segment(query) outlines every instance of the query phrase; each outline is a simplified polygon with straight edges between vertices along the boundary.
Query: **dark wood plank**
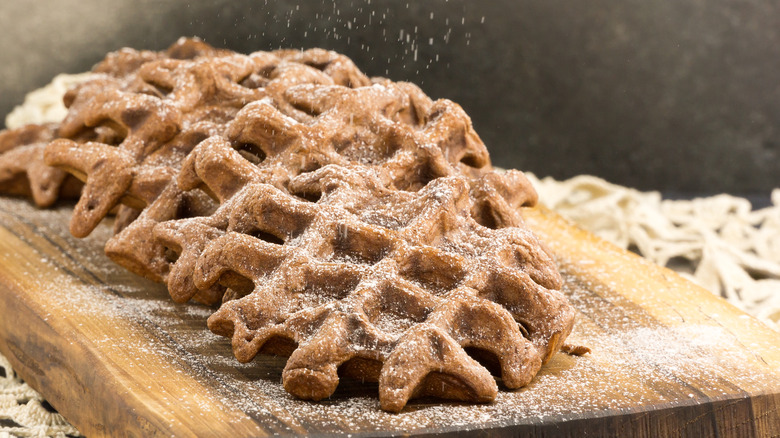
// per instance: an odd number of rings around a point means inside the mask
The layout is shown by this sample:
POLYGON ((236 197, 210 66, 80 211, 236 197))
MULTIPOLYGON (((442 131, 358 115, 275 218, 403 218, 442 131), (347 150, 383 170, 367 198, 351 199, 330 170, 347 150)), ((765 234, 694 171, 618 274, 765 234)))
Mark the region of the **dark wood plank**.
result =
POLYGON ((42 212, 19 200, 0 199, 0 348, 26 380, 82 431, 91 436, 215 435, 228 436, 350 432, 360 434, 443 434, 466 433, 476 435, 581 436, 583 432, 625 436, 780 436, 780 336, 766 326, 672 273, 593 237, 543 209, 528 212, 528 220, 557 255, 566 279, 566 290, 578 312, 578 322, 569 341, 590 346, 594 352, 584 358, 557 354, 528 387, 517 391, 501 391, 495 403, 482 405, 457 404, 425 399, 412 402, 400 415, 380 411, 375 386, 345 380, 331 399, 317 403, 296 400, 283 391, 280 380, 284 359, 265 356, 243 365, 232 358, 229 341, 209 333, 204 324, 212 309, 200 305, 171 303, 163 286, 143 280, 112 264, 102 253, 102 244, 109 234, 109 226, 102 226, 89 239, 74 239, 67 233, 68 207, 42 212))

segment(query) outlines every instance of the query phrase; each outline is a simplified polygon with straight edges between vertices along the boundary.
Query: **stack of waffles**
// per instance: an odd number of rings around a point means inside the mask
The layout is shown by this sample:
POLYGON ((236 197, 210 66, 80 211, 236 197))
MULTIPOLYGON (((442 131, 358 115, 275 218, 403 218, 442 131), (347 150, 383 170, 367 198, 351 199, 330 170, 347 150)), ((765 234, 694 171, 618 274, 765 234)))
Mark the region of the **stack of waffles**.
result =
POLYGON ((522 222, 521 207, 534 205, 537 195, 521 171, 493 171, 487 151, 461 107, 445 99, 434 101, 412 84, 367 77, 345 56, 323 50, 258 52, 247 55, 215 49, 198 40, 184 38, 162 53, 121 49, 94 67, 91 79, 66 93, 67 118, 59 124, 31 125, 0 133, 0 192, 29 196, 42 208, 61 198, 78 198, 69 227, 72 234, 85 237, 107 216, 114 215, 114 234, 104 246, 109 258, 139 275, 166 284, 174 302, 194 300, 217 308, 207 323, 212 332, 231 338, 235 358, 245 363, 261 353, 289 356, 283 375, 284 389, 300 398, 318 400, 332 395, 342 375, 378 382, 381 408, 399 412, 411 398, 423 396, 478 402, 494 400, 500 383, 507 388, 524 387, 563 344, 573 325, 574 313, 561 291, 562 281, 551 255, 522 222))

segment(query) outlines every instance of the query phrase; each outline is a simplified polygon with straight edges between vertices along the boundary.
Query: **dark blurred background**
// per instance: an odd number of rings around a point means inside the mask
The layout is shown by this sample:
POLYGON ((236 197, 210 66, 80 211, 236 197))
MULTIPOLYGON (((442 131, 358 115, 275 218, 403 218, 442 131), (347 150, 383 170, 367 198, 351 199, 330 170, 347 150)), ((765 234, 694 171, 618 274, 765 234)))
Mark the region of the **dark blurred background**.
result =
POLYGON ((23 100, 24 93, 49 82, 56 73, 86 71, 107 52, 123 47, 162 50, 181 36, 200 36, 212 45, 247 52, 285 47, 298 48, 324 47, 348 54, 367 74, 417 82, 432 98, 448 97, 464 106, 491 152, 494 164, 564 178, 587 172, 627 186, 684 195, 721 192, 768 195, 770 188, 780 186, 780 2, 751 0, 625 0, 621 1, 445 0, 411 1, 383 0, 327 1, 239 0, 173 1, 133 0, 50 0, 22 1, 0 0, 0 114, 4 115, 23 100))

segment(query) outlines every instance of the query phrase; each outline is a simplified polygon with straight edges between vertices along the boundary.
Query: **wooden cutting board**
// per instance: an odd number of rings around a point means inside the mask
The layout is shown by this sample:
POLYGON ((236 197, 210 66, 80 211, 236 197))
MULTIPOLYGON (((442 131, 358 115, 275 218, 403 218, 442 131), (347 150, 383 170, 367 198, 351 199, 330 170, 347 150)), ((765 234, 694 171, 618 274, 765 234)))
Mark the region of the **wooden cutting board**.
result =
POLYGON ((570 342, 590 346, 592 353, 581 358, 558 353, 528 387, 515 391, 501 391, 493 404, 472 405, 427 399, 412 402, 400 415, 380 411, 376 386, 343 380, 333 398, 317 403, 295 400, 279 384, 285 359, 263 356, 248 364, 240 364, 232 358, 229 340, 209 333, 204 324, 212 309, 196 304, 178 305, 168 299, 165 287, 144 280, 114 265, 103 255, 102 246, 111 231, 103 225, 89 238, 80 241, 68 235, 69 206, 43 212, 20 200, 0 199, 0 351, 7 356, 20 375, 87 436, 258 436, 274 434, 443 434, 460 433, 549 436, 780 436, 780 334, 664 268, 660 268, 572 226, 548 210, 538 209, 526 213, 532 228, 543 237, 558 258, 566 283, 565 290, 579 314, 570 342))

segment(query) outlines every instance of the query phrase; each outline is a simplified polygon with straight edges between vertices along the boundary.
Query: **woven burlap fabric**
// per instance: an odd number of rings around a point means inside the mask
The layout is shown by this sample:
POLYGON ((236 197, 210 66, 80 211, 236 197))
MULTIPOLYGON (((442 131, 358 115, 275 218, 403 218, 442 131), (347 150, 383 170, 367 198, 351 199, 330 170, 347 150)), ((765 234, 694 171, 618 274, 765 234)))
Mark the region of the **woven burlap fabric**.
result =
POLYGON ((643 192, 613 184, 595 177, 582 175, 565 181, 557 181, 551 178, 539 180, 529 175, 546 205, 591 232, 622 247, 631 249, 659 265, 668 267, 763 321, 780 331, 780 187, 771 192, 771 206, 754 210, 747 199, 724 194, 690 200, 664 200, 659 192, 643 192))
POLYGON ((59 414, 54 411, 35 390, 31 388, 16 375, 7 359, 0 354, 0 438, 12 436, 25 437, 42 437, 51 436, 55 437, 80 436, 77 430, 72 426, 59 414))

